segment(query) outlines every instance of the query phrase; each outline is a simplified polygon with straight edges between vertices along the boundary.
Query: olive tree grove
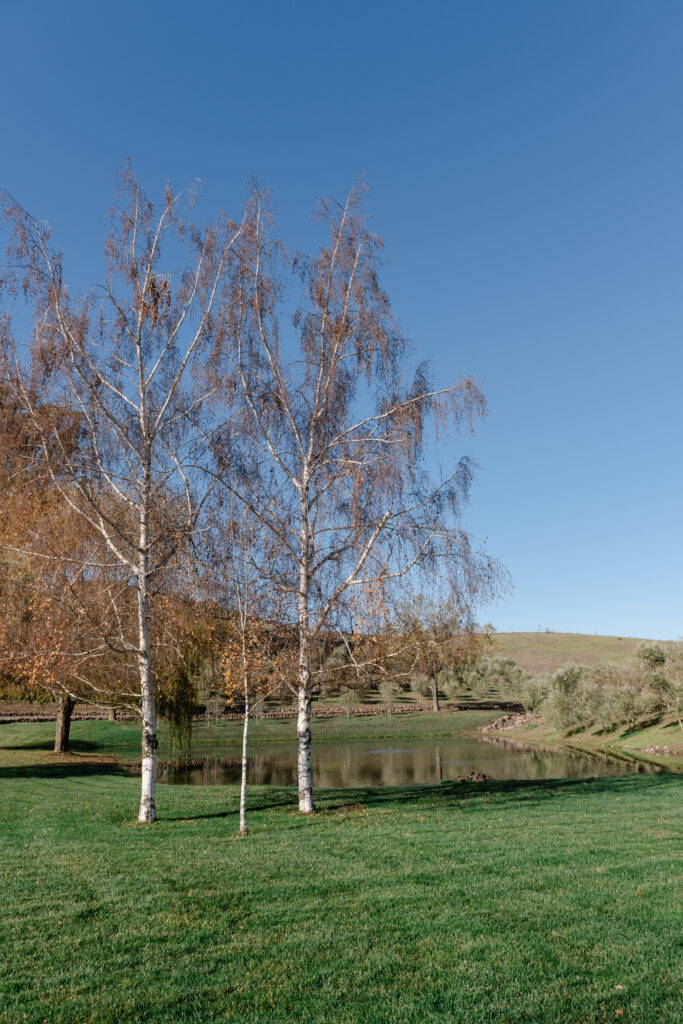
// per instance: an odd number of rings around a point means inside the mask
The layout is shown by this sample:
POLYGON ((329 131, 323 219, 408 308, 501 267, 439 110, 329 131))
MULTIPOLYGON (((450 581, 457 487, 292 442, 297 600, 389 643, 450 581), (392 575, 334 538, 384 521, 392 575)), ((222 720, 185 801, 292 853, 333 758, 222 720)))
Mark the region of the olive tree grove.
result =
POLYGON ((462 608, 442 603, 419 594, 409 599, 397 601, 393 619, 393 642, 389 662, 393 661, 395 672, 410 676, 421 675, 426 678, 433 711, 439 712, 439 678, 442 673, 476 661, 481 643, 480 635, 464 619, 462 608))

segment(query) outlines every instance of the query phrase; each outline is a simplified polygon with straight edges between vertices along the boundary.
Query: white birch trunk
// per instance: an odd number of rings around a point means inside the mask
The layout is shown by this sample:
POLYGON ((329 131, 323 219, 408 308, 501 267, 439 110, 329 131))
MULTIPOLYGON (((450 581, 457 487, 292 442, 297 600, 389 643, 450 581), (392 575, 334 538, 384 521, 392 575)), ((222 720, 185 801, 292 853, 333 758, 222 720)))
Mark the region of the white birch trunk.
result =
POLYGON ((142 701, 142 766, 141 797, 138 822, 143 823, 152 823, 155 819, 156 772, 157 764, 156 709, 153 695, 148 694, 142 701))
POLYGON ((155 819, 155 807, 157 760, 157 716, 151 669, 150 609, 149 604, 148 574, 149 568, 148 541, 147 502, 143 499, 143 511, 140 522, 140 547, 138 577, 138 611, 139 645, 138 659, 141 695, 142 727, 142 765, 141 796, 138 823, 152 823, 155 819))
POLYGON ((250 714, 250 708, 248 692, 248 683, 245 677, 245 708, 243 732, 242 751, 241 779, 240 802, 240 835, 245 836, 248 834, 246 815, 247 782, 248 768, 248 734, 250 714))
POLYGON ((301 542, 301 556, 299 578, 299 666, 297 736, 298 740, 298 757, 297 761, 299 809, 302 813, 309 814, 314 812, 315 808, 313 794, 310 753, 311 747, 311 728, 310 634, 309 621, 308 594, 310 582, 310 542, 308 496, 307 489, 303 488, 301 501, 302 515, 301 542))
POLYGON ((311 713, 310 671, 307 669, 300 673, 300 681, 298 695, 298 717, 297 722, 298 744, 298 780, 299 810, 303 813, 313 813, 315 809, 313 794, 311 766, 311 736, 310 721, 311 713), (306 682, 301 682, 302 676, 306 676, 306 682))

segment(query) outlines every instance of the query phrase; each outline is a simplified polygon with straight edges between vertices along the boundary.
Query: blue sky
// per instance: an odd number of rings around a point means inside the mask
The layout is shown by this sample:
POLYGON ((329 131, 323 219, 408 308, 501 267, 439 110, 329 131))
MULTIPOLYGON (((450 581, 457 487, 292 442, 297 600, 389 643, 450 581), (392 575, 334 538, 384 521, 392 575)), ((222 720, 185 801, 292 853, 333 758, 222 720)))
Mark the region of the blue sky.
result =
POLYGON ((86 283, 100 256, 113 175, 127 155, 152 196, 170 179, 177 187, 198 176, 204 184, 200 211, 237 210, 250 173, 273 189, 280 232, 291 247, 310 249, 317 236, 310 215, 316 195, 340 194, 365 173, 372 224, 386 243, 385 285, 418 358, 430 358, 439 380, 467 373, 480 378, 490 413, 476 435, 453 442, 453 455, 468 451, 481 465, 467 522, 509 569, 516 589, 482 614, 502 630, 535 628, 677 638, 683 631, 682 587, 683 183, 683 4, 662 0, 649 4, 629 0, 377 2, 154 3, 67 3, 4 4, 2 14, 0 184, 51 225, 73 275, 86 283))

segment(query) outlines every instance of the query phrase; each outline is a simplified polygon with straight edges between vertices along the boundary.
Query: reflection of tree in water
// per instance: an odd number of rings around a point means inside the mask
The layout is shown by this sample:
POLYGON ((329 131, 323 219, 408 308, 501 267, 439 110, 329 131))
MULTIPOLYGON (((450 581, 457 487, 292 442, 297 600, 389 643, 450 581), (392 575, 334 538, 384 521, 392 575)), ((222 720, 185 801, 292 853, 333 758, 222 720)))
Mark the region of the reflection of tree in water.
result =
MULTIPOLYGON (((328 742, 318 744, 313 753, 314 784, 322 788, 364 787, 369 786, 383 787, 454 781, 472 771, 480 771, 494 779, 509 780, 540 780, 628 774, 640 770, 638 765, 569 751, 547 751, 517 744, 513 747, 506 743, 495 744, 468 738, 456 740, 405 742, 398 746, 379 747, 357 742, 328 742)), ((203 756, 161 765, 159 777, 162 782, 201 785, 238 784, 240 776, 240 757, 222 757, 223 748, 203 756)), ((255 744, 249 767, 249 783, 258 785, 291 786, 296 784, 296 744, 255 744)))

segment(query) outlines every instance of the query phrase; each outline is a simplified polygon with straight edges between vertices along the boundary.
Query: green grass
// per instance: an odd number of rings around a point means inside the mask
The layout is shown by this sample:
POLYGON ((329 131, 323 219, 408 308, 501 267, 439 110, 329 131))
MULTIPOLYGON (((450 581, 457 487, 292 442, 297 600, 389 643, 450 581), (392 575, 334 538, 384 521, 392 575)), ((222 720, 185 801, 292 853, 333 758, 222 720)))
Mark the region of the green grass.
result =
POLYGON ((523 668, 530 672, 553 671, 569 661, 589 665, 595 664, 602 659, 624 666, 634 655, 637 645, 641 642, 640 638, 589 635, 565 633, 495 633, 491 654, 512 658, 523 668))
POLYGON ((680 778, 671 775, 637 776, 582 782, 447 784, 392 790, 324 791, 320 812, 308 820, 297 813, 292 790, 252 789, 249 838, 237 838, 237 792, 231 787, 164 787, 160 821, 151 827, 134 825, 139 785, 113 765, 94 765, 81 758, 55 759, 23 747, 24 767, 9 765, 17 750, 0 753, 1 909, 0 922, 0 1021, 56 1024, 266 1022, 497 1024, 609 1022, 681 1023, 680 778))

